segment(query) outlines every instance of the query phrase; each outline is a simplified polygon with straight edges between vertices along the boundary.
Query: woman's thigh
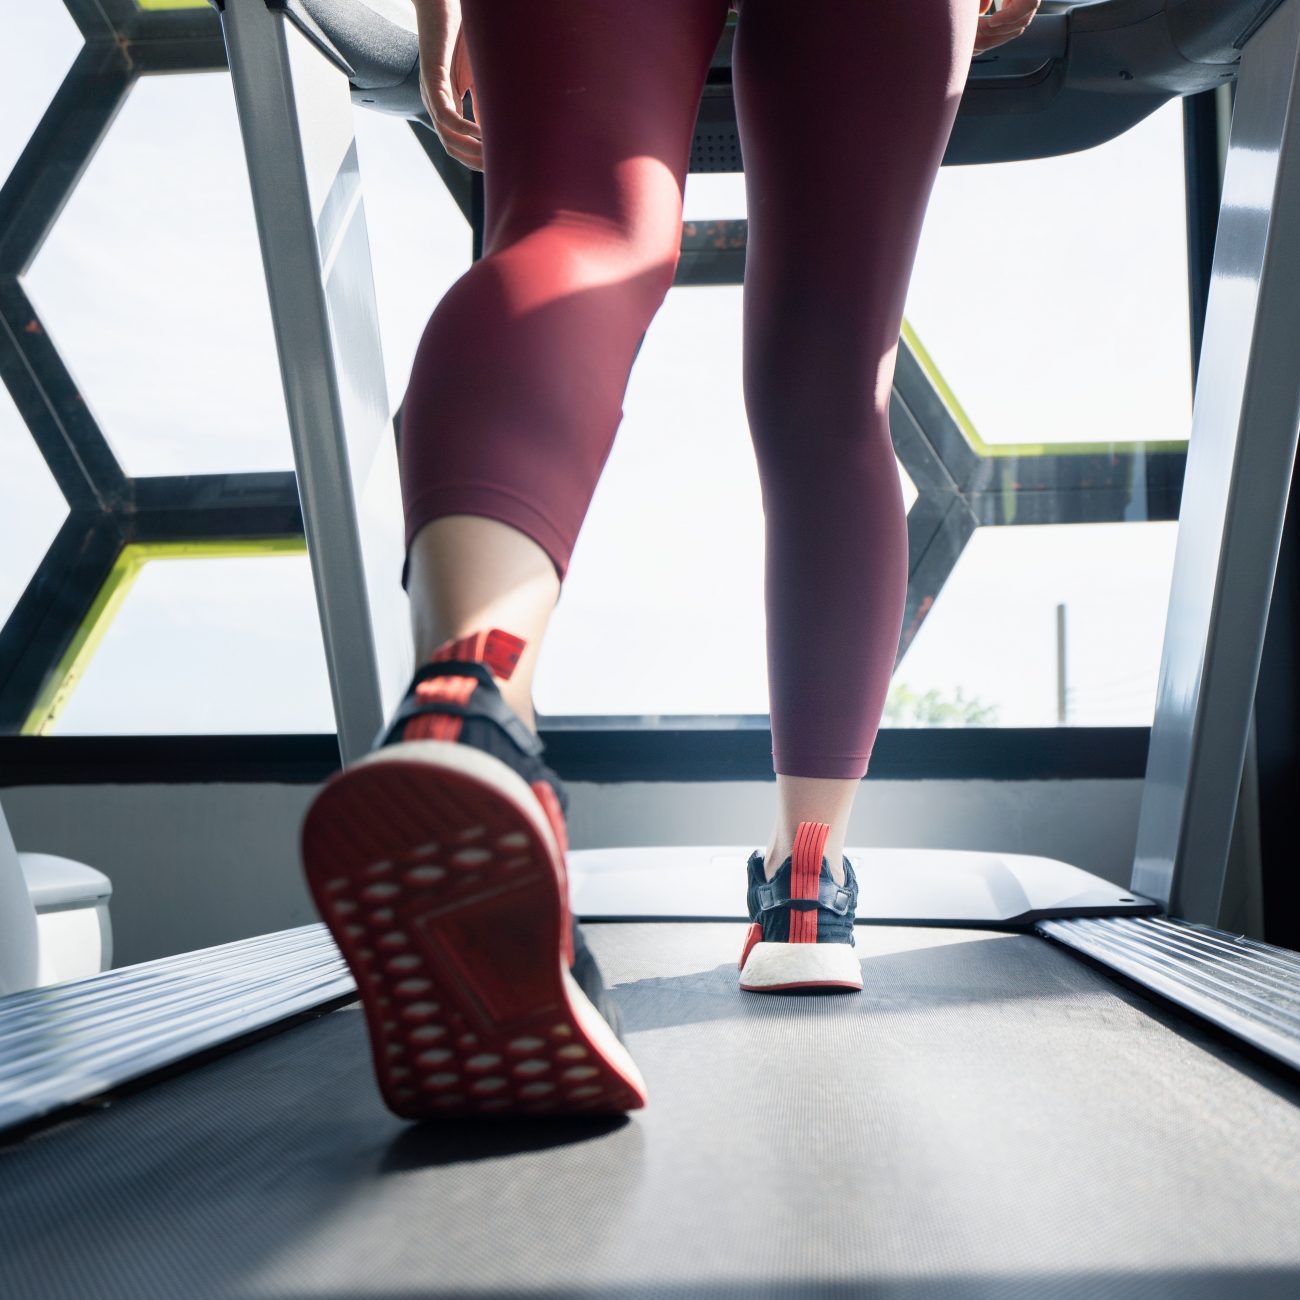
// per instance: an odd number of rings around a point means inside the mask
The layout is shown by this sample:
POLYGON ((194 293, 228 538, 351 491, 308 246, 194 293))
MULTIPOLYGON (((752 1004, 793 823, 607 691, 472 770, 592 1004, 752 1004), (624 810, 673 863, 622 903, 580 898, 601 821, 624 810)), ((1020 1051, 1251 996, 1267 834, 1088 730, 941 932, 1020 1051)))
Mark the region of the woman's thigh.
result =
POLYGON ((733 78, 747 189, 746 356, 758 377, 796 349, 800 336, 818 335, 818 346, 804 336, 804 352, 829 360, 820 344, 840 352, 857 375, 874 363, 872 382, 877 413, 885 413, 904 304, 924 217, 969 72, 980 0, 818 0, 794 5, 787 0, 738 0, 739 19, 733 51, 733 78))
POLYGON ((464 36, 473 73, 475 110, 483 135, 485 214, 484 254, 545 222, 567 215, 659 248, 680 246, 681 203, 701 93, 726 20, 729 0, 462 0, 464 36))

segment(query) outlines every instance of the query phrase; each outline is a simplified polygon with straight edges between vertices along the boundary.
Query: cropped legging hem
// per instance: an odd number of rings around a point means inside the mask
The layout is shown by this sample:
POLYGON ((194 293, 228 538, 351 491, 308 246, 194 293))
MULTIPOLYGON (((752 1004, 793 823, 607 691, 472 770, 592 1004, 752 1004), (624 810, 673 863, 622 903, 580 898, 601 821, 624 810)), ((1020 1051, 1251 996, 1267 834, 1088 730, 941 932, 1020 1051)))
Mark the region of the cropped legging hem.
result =
POLYGON ((404 590, 409 590, 410 547, 420 529, 435 518, 456 514, 471 514, 493 518, 510 525, 528 536, 547 552, 562 584, 566 576, 571 548, 569 539, 530 501, 499 485, 479 482, 458 483, 442 482, 415 495, 407 506, 406 554, 402 569, 401 582, 404 590))
POLYGON ((774 748, 773 755, 773 769, 776 774, 819 779, 850 779, 859 780, 865 777, 871 756, 801 754, 784 749, 778 757, 774 748))

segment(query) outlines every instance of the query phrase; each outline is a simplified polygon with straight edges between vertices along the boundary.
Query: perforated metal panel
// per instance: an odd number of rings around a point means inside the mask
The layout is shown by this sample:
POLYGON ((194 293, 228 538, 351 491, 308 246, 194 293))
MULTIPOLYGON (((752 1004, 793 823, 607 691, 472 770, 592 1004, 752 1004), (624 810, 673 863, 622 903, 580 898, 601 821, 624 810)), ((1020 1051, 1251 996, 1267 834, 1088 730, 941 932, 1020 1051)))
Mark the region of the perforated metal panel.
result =
POLYGON ((726 87, 716 93, 706 90, 701 102, 690 162, 690 171, 707 173, 743 171, 739 140, 730 88, 726 87))

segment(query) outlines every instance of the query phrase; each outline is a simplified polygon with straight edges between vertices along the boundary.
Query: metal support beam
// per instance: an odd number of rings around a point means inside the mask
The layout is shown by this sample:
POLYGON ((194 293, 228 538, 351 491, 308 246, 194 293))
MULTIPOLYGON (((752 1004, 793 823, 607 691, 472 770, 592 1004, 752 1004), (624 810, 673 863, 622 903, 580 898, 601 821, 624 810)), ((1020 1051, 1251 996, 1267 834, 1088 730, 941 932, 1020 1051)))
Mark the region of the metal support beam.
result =
POLYGON ((1133 891, 1162 901, 1173 916, 1213 925, 1218 922, 1246 745, 1300 424, 1300 367, 1295 356, 1300 323, 1300 112, 1300 0, 1287 0, 1253 35, 1241 58, 1186 469, 1171 592, 1132 877, 1133 891))
POLYGON ((363 755, 405 691, 413 666, 408 600, 400 584, 404 545, 402 506, 381 346, 347 74, 295 24, 294 10, 269 9, 267 0, 225 0, 222 24, 248 166, 287 408, 304 526, 318 603, 343 764, 363 755))

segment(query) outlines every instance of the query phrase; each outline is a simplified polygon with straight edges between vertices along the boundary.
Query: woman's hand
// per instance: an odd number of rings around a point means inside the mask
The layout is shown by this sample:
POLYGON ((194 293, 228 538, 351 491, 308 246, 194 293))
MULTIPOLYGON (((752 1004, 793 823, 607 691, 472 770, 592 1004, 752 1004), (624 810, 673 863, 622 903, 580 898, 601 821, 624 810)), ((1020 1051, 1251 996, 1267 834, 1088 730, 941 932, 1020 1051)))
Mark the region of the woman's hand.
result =
POLYGON ((1037 11, 1041 0, 1005 0, 1001 9, 995 13, 987 13, 989 0, 981 0, 981 15, 978 20, 974 50, 975 54, 981 53, 1007 42, 1023 33, 1037 11))
MULTIPOLYGON (((430 114, 435 131, 448 154, 473 170, 483 172, 481 124, 464 118, 461 107, 465 93, 473 93, 473 76, 464 42, 460 0, 415 0, 419 50, 421 97, 430 114)), ((474 99, 474 112, 478 117, 478 104, 474 99)))

